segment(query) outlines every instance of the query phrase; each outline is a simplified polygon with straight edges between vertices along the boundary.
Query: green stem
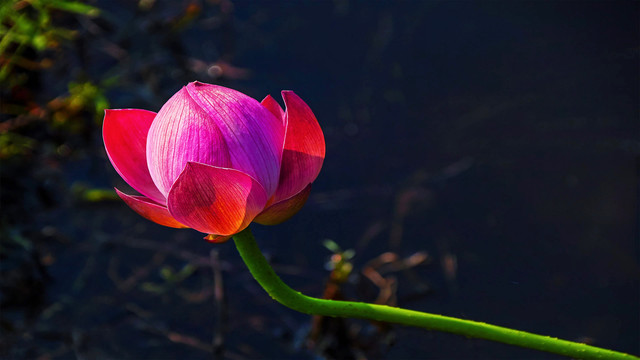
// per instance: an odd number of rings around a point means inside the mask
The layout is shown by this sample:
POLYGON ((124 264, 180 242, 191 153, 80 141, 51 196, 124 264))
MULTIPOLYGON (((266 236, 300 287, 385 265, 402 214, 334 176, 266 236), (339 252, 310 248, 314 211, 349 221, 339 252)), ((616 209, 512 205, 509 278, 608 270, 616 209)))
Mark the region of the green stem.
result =
POLYGON ((302 294, 292 289, 279 278, 261 252, 249 228, 234 236, 234 242, 242 258, 253 276, 272 298, 293 310, 312 315, 359 318, 419 327, 462 335, 468 337, 485 339, 513 345, 567 356, 580 359, 640 359, 636 356, 583 344, 525 332, 479 322, 381 305, 356 302, 329 300, 310 297, 302 294))

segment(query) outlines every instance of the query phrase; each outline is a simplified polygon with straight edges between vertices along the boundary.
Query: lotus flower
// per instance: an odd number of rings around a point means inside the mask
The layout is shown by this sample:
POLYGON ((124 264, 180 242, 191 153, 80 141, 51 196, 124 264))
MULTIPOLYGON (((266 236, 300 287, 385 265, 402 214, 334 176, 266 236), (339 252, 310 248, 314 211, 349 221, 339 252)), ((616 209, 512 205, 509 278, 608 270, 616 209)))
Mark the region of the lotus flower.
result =
POLYGON ((321 169, 325 154, 325 145, 322 131, 313 113, 304 101, 291 91, 282 91, 286 111, 269 95, 261 102, 232 89, 193 81, 184 87, 166 102, 157 114, 148 110, 132 109, 106 110, 103 127, 103 138, 109 159, 120 176, 143 196, 128 195, 116 190, 125 203, 140 215, 161 225, 176 228, 192 228, 208 235, 204 238, 214 242, 222 242, 244 229, 252 222, 268 225, 278 224, 288 219, 300 210, 309 196, 311 185, 321 169))

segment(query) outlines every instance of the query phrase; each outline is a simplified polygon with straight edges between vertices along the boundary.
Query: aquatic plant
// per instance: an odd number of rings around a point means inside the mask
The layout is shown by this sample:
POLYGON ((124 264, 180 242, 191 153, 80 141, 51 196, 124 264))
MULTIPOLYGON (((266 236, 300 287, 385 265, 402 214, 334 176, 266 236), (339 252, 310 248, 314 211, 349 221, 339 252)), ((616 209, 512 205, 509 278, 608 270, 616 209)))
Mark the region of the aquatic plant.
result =
POLYGON ((177 228, 189 227, 207 234, 207 240, 220 242, 243 230, 253 221, 263 224, 279 224, 299 211, 308 198, 312 183, 321 169, 325 153, 324 137, 316 119, 309 107, 292 91, 282 91, 286 108, 285 112, 271 96, 267 96, 261 103, 239 92, 219 86, 195 82, 184 87, 165 103, 158 113, 136 109, 107 110, 103 126, 103 137, 109 159, 123 179, 144 196, 133 196, 117 191, 121 198, 134 210, 144 217, 161 225, 177 228))
POLYGON ((582 359, 639 359, 632 355, 583 344, 474 321, 377 304, 316 298, 304 295, 287 286, 276 274, 260 250, 248 226, 253 221, 265 224, 276 224, 286 220, 301 209, 309 194, 311 184, 317 177, 325 156, 324 138, 315 116, 304 102, 291 91, 283 91, 286 112, 269 96, 260 103, 244 94, 224 87, 194 82, 182 88, 157 113, 136 109, 108 110, 105 116, 103 134, 106 149, 110 160, 123 179, 144 196, 133 196, 117 192, 130 207, 144 217, 162 225, 179 228, 189 227, 208 234, 207 239, 216 242, 226 241, 233 236, 236 247, 252 275, 271 297, 286 306, 307 314, 335 317, 352 317, 419 327, 505 343, 582 359))

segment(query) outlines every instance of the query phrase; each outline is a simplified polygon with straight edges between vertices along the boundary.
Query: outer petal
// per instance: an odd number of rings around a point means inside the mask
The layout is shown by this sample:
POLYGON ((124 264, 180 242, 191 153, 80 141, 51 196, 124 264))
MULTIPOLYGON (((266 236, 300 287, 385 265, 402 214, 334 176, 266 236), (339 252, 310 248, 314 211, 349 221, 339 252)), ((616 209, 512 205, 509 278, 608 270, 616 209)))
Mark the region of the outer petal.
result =
POLYGON ((277 102, 270 96, 272 95, 268 95, 262 100, 261 104, 282 122, 284 128, 285 127, 286 129, 285 117, 285 113, 277 102))
POLYGON ((148 131, 156 115, 153 111, 134 109, 124 109, 112 110, 105 110, 105 116, 103 124, 103 139, 108 157, 115 169, 122 178, 138 192, 159 203, 165 203, 165 197, 158 189, 152 179, 147 165, 146 154, 146 146, 148 131))
POLYGON ((132 209, 145 218, 161 225, 176 228, 188 228, 173 218, 166 207, 158 204, 143 196, 133 196, 125 194, 116 189, 115 189, 120 198, 132 209))
POLYGON ((162 193, 167 196, 171 187, 189 161, 222 167, 232 167, 227 144, 218 126, 217 122, 192 99, 185 86, 166 102, 158 113, 154 122, 150 128, 147 144, 147 160, 151 176, 162 193))
POLYGON ((300 192, 316 179, 322 166, 325 155, 325 145, 323 133, 313 113, 306 103, 292 91, 283 91, 282 95, 286 106, 285 121, 287 126, 286 131, 281 171, 278 188, 273 201, 277 203, 283 199, 287 199, 300 192))
POLYGON ((227 235, 225 236, 212 234, 208 234, 208 235, 204 237, 204 239, 212 243, 223 243, 231 239, 233 235, 227 235))
POLYGON ((270 206, 257 216, 254 220, 256 222, 263 225, 277 225, 287 220, 297 213, 304 205, 308 198, 311 190, 311 184, 310 184, 299 193, 287 199, 281 201, 270 206))
POLYGON ((186 89, 194 101, 199 104, 216 123, 228 146, 232 167, 246 173, 255 179, 262 185, 269 196, 274 193, 278 185, 284 130, 281 121, 256 100, 234 90, 218 86, 195 82, 187 85, 186 89))
POLYGON ((168 208, 173 217, 192 228, 207 234, 226 235, 232 235, 246 228, 251 222, 263 209, 267 200, 267 196, 261 185, 250 176, 238 170, 222 168, 192 162, 188 162, 185 168, 169 192, 168 201, 168 208))

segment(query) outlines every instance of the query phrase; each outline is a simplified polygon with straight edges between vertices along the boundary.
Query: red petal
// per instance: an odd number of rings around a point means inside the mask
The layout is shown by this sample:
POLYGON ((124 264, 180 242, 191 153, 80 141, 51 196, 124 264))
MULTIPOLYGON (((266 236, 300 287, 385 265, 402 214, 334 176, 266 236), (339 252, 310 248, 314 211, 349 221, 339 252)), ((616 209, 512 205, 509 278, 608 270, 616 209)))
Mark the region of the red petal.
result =
POLYGON ((126 204, 140 215, 147 219, 164 226, 175 228, 188 228, 173 218, 166 207, 158 204, 147 198, 142 196, 133 196, 125 194, 116 189, 115 189, 117 193, 126 204))
POLYGON ((286 127, 286 124, 284 123, 285 119, 285 114, 281 107, 280 106, 271 95, 267 95, 262 101, 261 104, 280 120, 282 121, 284 126, 286 127))
POLYGON ((287 199, 281 201, 270 206, 257 216, 253 221, 263 225, 277 225, 287 220, 297 213, 304 205, 308 198, 311 190, 311 184, 310 184, 299 193, 287 199))
POLYGON ((119 175, 131 186, 136 190, 147 197, 159 203, 165 203, 165 198, 160 192, 152 180, 148 169, 146 157, 146 144, 148 132, 156 114, 150 111, 135 109, 119 109, 117 110, 106 110, 103 126, 103 139, 108 157, 119 175))
POLYGON ((226 235, 232 235, 246 228, 251 222, 264 208, 267 198, 264 188, 250 176, 238 170, 216 167, 198 163, 188 162, 185 168, 171 188, 168 198, 168 207, 170 212, 176 219, 192 228, 207 234, 226 235))
POLYGON ((283 91, 282 94, 286 107, 285 119, 286 125, 286 130, 282 164, 278 188, 275 195, 275 202, 279 202, 301 192, 304 188, 315 180, 319 173, 325 157, 325 147, 324 136, 315 116, 306 103, 292 91, 283 91))

